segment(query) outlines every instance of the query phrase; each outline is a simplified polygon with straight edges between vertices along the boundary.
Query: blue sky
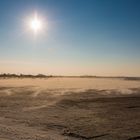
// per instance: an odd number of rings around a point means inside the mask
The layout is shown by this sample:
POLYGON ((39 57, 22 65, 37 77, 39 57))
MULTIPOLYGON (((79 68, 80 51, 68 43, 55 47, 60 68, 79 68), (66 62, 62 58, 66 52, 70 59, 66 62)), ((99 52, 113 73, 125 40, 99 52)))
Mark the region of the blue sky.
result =
POLYGON ((140 0, 11 0, 0 0, 0 72, 19 73, 32 73, 34 74, 39 73, 61 75, 111 75, 116 76, 120 75, 135 76, 140 76, 140 0), (32 33, 33 32, 27 31, 25 24, 26 19, 34 14, 36 11, 40 17, 45 20, 47 28, 42 32, 40 32, 35 38, 32 33))

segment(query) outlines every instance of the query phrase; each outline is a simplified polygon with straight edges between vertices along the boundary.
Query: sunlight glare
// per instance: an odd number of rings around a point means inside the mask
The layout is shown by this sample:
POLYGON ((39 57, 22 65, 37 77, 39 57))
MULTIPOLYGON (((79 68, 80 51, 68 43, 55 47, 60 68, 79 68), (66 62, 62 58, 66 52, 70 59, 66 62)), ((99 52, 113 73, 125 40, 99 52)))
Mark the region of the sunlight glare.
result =
POLYGON ((32 20, 31 18, 29 25, 31 29, 32 29, 34 33, 36 33, 42 29, 43 28, 41 18, 40 20, 36 14, 32 20))

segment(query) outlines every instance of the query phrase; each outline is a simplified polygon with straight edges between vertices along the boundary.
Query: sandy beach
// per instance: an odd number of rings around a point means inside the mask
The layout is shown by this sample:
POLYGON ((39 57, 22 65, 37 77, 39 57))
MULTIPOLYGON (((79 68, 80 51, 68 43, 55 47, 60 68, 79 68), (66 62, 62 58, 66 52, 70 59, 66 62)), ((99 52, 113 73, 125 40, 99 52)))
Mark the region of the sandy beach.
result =
POLYGON ((60 78, 38 79, 30 79, 0 79, 0 140, 69 140, 97 140, 136 140, 140 138, 140 81, 119 79, 120 78, 60 78))

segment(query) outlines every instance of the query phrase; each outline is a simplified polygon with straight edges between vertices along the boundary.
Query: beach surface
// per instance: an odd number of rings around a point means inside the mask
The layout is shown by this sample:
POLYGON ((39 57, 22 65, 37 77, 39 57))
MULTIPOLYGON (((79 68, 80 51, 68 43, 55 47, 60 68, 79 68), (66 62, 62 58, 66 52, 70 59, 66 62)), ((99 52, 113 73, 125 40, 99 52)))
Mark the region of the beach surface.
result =
POLYGON ((121 78, 60 78, 45 78, 40 79, 38 78, 34 79, 26 78, 0 79, 0 140, 82 140, 140 140, 140 80, 129 80, 121 78))

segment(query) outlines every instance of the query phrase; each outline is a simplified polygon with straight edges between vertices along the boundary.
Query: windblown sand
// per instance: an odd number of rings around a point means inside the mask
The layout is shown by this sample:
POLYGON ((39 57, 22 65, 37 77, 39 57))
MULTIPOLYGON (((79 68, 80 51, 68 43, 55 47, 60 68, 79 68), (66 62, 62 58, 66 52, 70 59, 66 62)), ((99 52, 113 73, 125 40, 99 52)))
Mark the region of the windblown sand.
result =
POLYGON ((18 79, 14 78, 16 79, 4 79, 6 80, 0 79, 0 86, 7 87, 19 87, 32 86, 37 87, 41 89, 53 90, 62 91, 81 91, 85 91, 89 89, 106 90, 117 90, 125 94, 129 94, 130 93, 132 88, 139 88, 140 86, 140 81, 130 80, 124 80, 120 78, 59 78, 33 79, 18 79))
POLYGON ((82 140, 80 139, 87 140, 136 140, 140 139, 140 81, 132 80, 127 80, 116 78, 63 78, 29 79, 18 79, 0 79, 0 140, 82 140))

